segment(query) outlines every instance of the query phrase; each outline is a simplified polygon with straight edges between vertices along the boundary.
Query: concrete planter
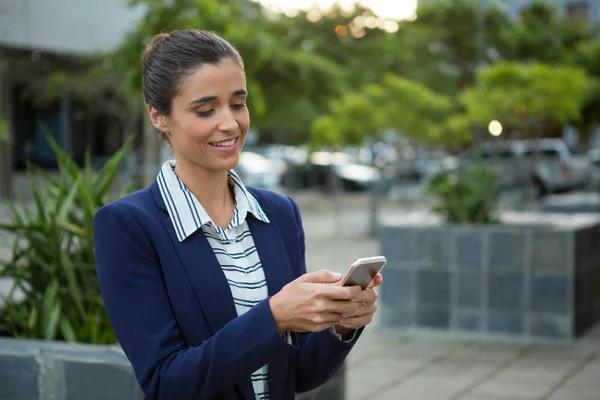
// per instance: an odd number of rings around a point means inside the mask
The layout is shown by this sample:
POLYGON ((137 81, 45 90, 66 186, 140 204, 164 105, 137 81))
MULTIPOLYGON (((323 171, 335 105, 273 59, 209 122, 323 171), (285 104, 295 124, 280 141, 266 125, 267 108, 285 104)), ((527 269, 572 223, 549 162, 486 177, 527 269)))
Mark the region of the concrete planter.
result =
POLYGON ((380 319, 383 326, 408 330, 431 329, 448 332, 467 332, 482 336, 496 335, 535 340, 547 339, 568 341, 577 337, 600 320, 600 219, 588 216, 582 218, 553 215, 522 215, 507 217, 502 225, 477 226, 455 226, 413 219, 406 223, 387 223, 379 228, 380 252, 388 258, 380 299, 381 313, 380 319))
MULTIPOLYGON (((0 400, 140 400, 145 398, 135 379, 132 368, 119 346, 97 346, 26 340, 18 340, 7 338, 0 338, 0 400)), ((337 375, 321 387, 313 391, 299 395, 297 398, 303 400, 344 400, 345 373, 342 367, 337 375)))

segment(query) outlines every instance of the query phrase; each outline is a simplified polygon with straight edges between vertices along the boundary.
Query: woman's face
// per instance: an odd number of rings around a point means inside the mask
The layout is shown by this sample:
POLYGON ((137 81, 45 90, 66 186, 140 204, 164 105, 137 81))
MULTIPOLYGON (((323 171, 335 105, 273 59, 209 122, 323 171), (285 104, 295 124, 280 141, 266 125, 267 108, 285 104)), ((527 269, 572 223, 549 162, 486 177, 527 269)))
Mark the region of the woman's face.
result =
POLYGON ((175 157, 178 162, 194 165, 209 171, 220 171, 232 169, 237 165, 250 123, 249 113, 246 104, 247 95, 245 73, 233 59, 224 59, 218 65, 205 64, 181 80, 179 94, 173 98, 170 116, 163 116, 149 105, 149 111, 152 122, 158 129, 168 134, 175 157))

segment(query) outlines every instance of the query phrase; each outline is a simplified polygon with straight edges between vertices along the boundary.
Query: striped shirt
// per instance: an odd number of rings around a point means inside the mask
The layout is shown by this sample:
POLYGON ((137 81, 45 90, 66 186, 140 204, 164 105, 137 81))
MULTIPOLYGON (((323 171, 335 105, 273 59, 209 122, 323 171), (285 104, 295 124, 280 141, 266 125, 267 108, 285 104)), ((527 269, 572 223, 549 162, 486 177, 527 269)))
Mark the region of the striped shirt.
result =
MULTIPOLYGON (((157 179, 163 200, 166 206, 178 238, 180 242, 199 229, 203 231, 212 248, 228 282, 238 316, 243 314, 251 308, 268 297, 268 290, 264 271, 246 219, 247 213, 251 213, 258 219, 266 223, 270 222, 258 202, 247 189, 234 171, 229 171, 229 184, 233 187, 235 196, 235 206, 232 219, 226 229, 222 229, 213 222, 200 203, 177 176, 174 171, 175 161, 167 161, 163 165, 157 179)), ((268 366, 266 365, 250 375, 256 399, 269 399, 268 380, 268 366)), ((285 337, 290 342, 292 336, 288 333, 285 337)))

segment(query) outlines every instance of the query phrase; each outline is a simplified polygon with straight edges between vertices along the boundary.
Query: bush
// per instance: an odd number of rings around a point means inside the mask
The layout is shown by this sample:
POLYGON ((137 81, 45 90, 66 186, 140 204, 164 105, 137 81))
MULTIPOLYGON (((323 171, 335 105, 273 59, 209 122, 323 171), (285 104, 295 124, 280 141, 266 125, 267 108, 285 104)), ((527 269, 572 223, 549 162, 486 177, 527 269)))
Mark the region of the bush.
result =
MULTIPOLYGON (((130 139, 99 171, 93 171, 89 151, 86 155, 85 167, 81 168, 48 136, 46 137, 57 157, 60 176, 58 180, 33 165, 28 165, 28 176, 34 199, 33 207, 21 202, 19 206, 6 202, 11 222, 0 224, 0 228, 14 234, 12 259, 0 267, 0 277, 12 278, 14 284, 9 294, 3 298, 6 307, 0 311, 0 330, 14 337, 100 344, 115 343, 116 339, 105 311, 97 278, 94 261, 93 220, 95 212, 108 201, 113 191, 113 184, 122 166, 126 153, 132 142, 130 139), (14 296, 18 289, 25 296, 20 300, 14 296)), ((129 187, 124 187, 117 196, 121 196, 129 191, 129 187)))
POLYGON ((498 198, 498 191, 496 185, 496 176, 492 169, 479 161, 467 167, 461 168, 454 172, 446 172, 433 181, 429 188, 430 192, 438 198, 438 205, 432 210, 443 216, 447 222, 457 224, 487 224, 499 222, 495 210, 498 198))
POLYGON ((3 120, 0 116, 0 142, 3 142, 8 141, 9 138, 8 133, 8 125, 5 120, 3 120))

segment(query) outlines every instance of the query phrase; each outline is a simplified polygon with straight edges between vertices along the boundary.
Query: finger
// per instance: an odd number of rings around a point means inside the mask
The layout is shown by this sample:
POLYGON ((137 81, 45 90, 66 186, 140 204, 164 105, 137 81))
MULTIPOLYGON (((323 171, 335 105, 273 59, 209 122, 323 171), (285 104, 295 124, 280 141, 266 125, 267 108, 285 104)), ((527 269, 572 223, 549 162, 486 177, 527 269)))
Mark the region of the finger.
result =
POLYGON ((336 273, 326 270, 323 270, 311 273, 306 273, 297 279, 303 282, 318 283, 333 283, 338 281, 342 278, 342 274, 336 273))
POLYGON ((319 295, 322 297, 333 300, 351 300, 360 294, 361 290, 360 286, 347 286, 349 287, 330 285, 321 285, 316 289, 319 291, 319 295))
POLYGON ((330 324, 332 325, 336 324, 343 319, 343 314, 333 311, 329 311, 327 312, 323 312, 316 314, 313 318, 313 322, 317 325, 326 325, 330 324))
POLYGON ((377 305, 373 303, 363 305, 357 309, 357 310, 352 313, 347 314, 343 314, 344 319, 345 318, 350 318, 361 317, 369 314, 373 314, 375 313, 377 309, 377 305))
POLYGON ((383 278, 381 274, 377 274, 373 281, 369 286, 369 289, 372 289, 382 284, 383 282, 383 278))
POLYGON ((354 298, 351 300, 354 301, 364 303, 373 303, 377 300, 378 296, 377 292, 371 289, 367 289, 362 291, 354 298))
POLYGON ((325 302, 322 306, 326 311, 336 313, 342 316, 349 315, 353 314, 357 312, 359 308, 363 306, 362 303, 359 303, 346 300, 332 300, 325 302))
POLYGON ((338 324, 343 327, 349 329, 359 329, 367 325, 372 322, 373 314, 367 314, 367 315, 342 319, 338 324))

